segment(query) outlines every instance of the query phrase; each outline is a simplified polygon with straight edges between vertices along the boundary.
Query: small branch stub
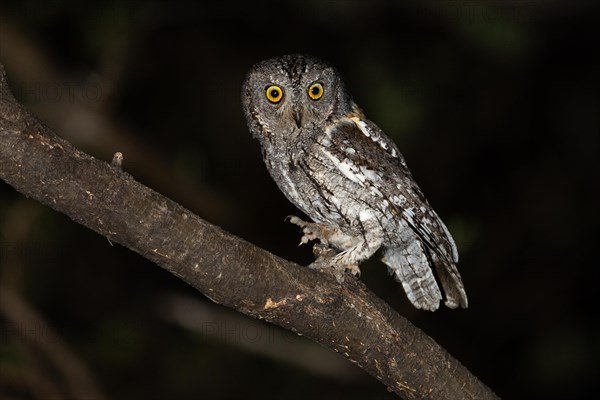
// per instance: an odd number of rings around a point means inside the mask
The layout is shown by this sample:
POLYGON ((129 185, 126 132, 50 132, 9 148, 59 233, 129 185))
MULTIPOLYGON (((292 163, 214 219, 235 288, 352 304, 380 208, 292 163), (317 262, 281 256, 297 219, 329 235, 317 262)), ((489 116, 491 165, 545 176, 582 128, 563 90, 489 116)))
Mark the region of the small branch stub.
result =
POLYGON ((121 169, 122 169, 122 164, 124 156, 123 155, 121 152, 115 152, 113 158, 111 162, 111 165, 116 168, 121 169))

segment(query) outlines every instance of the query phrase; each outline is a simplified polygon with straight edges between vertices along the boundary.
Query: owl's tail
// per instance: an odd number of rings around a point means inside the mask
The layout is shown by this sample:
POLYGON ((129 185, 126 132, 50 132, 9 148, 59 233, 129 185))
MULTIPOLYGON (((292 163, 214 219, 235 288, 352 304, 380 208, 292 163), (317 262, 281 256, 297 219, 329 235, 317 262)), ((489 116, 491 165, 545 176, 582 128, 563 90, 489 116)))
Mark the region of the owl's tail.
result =
POLYGON ((390 272, 394 274, 396 280, 401 283, 406 294, 409 300, 416 308, 431 311, 437 310, 442 297, 440 290, 436 281, 428 258, 424 248, 419 240, 414 240, 408 246, 402 247, 390 248, 384 251, 382 260, 389 268, 390 272))
POLYGON ((450 261, 443 257, 440 257, 436 254, 432 254, 432 258, 435 265, 438 276, 443 288, 446 299, 445 300, 445 305, 450 308, 455 308, 459 307, 466 308, 468 307, 468 301, 462 280, 454 262, 450 261))
POLYGON ((435 253, 428 255, 421 241, 417 239, 405 247, 390 248, 384 251, 382 261, 387 265, 390 272, 394 274, 396 280, 401 283, 409 300, 416 308, 431 311, 437 310, 442 299, 442 294, 434 276, 432 268, 434 264, 445 294, 445 305, 451 308, 461 307, 466 308, 468 304, 464 287, 457 269, 453 262, 445 258, 440 257, 435 253))

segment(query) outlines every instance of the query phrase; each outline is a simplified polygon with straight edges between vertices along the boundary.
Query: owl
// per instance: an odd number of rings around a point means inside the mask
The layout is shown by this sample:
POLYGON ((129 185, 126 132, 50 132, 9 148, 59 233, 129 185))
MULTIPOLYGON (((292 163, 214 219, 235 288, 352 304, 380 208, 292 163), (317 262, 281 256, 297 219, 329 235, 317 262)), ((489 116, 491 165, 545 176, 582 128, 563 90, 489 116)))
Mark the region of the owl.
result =
POLYGON ((373 256, 380 258, 403 288, 409 300, 416 308, 432 311, 438 309, 442 296, 435 274, 445 293, 444 303, 448 308, 467 307, 467 297, 457 268, 458 252, 452 237, 415 182, 402 155, 392 140, 376 125, 368 119, 354 102, 336 69, 319 59, 305 55, 287 55, 259 62, 248 73, 242 87, 242 104, 249 129, 260 144, 264 161, 271 176, 287 198, 313 221, 309 222, 293 216, 289 220, 303 229, 301 244, 315 240, 319 242, 313 248, 316 258, 310 267, 331 272, 341 281, 345 273, 360 274, 359 264, 373 256))

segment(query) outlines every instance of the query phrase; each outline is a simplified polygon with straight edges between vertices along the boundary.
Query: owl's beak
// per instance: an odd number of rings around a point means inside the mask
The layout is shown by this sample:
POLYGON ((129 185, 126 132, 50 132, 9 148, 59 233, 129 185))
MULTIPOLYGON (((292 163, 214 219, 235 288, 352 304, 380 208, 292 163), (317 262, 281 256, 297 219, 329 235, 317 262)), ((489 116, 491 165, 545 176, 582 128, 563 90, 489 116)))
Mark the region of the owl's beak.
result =
POLYGON ((302 108, 294 108, 292 112, 293 118, 298 128, 301 128, 302 124, 303 111, 302 108))

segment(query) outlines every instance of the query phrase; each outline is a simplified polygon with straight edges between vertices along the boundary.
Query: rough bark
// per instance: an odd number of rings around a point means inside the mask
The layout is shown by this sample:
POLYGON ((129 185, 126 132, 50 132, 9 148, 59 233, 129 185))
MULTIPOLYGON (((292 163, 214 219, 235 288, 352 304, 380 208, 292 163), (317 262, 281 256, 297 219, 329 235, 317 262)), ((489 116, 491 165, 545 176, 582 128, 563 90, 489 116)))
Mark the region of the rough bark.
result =
POLYGON ((330 275, 302 267, 273 255, 203 220, 174 202, 136 181, 119 167, 97 159, 80 151, 56 135, 16 102, 7 86, 4 68, 0 63, 0 177, 18 191, 67 215, 75 221, 140 254, 183 280, 214 301, 256 318, 263 319, 312 339, 342 354, 381 381, 392 391, 406 399, 496 399, 495 394, 429 337, 398 314, 366 288, 359 280, 349 278, 341 285, 330 275))

